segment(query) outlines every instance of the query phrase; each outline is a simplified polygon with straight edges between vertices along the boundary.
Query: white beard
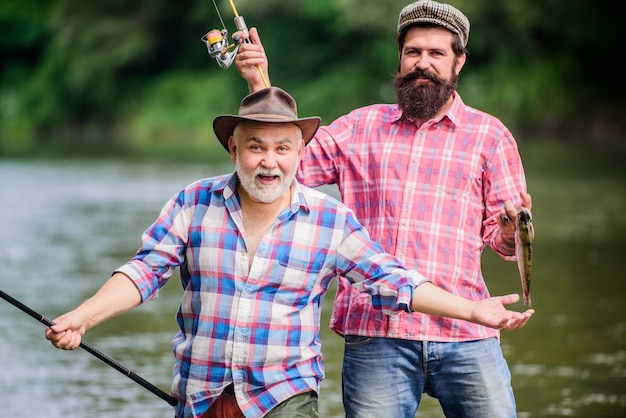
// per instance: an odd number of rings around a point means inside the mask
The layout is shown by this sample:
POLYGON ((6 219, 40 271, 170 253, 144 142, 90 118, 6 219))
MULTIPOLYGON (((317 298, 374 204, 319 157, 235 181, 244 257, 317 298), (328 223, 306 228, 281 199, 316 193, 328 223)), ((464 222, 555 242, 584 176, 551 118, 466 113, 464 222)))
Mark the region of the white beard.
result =
POLYGON ((261 168, 257 168, 250 176, 243 170, 239 162, 239 156, 237 156, 235 165, 241 186, 248 193, 250 197, 263 203, 271 203, 277 200, 290 188, 295 176, 295 172, 287 176, 278 169, 272 170, 268 170, 261 168), (256 179, 257 175, 272 176, 277 176, 279 180, 278 184, 268 186, 257 183, 256 179))

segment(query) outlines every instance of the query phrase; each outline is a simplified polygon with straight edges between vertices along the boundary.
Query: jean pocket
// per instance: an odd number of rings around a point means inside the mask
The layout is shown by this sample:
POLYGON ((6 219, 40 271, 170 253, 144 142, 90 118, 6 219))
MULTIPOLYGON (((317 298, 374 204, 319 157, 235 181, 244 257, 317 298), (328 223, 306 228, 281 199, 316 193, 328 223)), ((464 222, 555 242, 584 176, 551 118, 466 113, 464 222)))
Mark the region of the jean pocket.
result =
POLYGON ((369 343, 372 339, 372 337, 368 336, 348 335, 344 335, 344 339, 346 346, 355 347, 364 345, 369 343))

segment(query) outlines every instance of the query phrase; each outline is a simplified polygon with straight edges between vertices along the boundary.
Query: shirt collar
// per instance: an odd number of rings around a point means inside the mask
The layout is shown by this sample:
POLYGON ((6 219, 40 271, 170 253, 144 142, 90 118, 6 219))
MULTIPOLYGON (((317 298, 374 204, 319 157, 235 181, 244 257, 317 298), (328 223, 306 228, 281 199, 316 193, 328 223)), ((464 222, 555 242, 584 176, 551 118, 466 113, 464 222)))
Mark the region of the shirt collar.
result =
MULTIPOLYGON (((303 191, 303 187, 294 177, 294 181, 291 187, 291 198, 290 213, 296 213, 301 209, 308 213, 310 209, 303 191)), ((239 200, 236 193, 237 183, 237 176, 235 171, 231 175, 225 176, 223 180, 217 183, 213 188, 213 190, 222 190, 224 200, 235 199, 239 200)))

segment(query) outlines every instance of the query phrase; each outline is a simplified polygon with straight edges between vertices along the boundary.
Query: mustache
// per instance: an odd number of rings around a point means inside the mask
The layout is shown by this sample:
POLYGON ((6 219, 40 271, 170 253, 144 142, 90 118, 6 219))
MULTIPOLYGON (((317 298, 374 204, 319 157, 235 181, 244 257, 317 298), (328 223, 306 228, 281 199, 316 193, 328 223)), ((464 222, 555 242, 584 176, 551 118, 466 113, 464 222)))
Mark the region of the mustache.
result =
POLYGON ((437 85, 442 85, 443 81, 435 75, 429 72, 420 69, 416 69, 401 77, 403 82, 409 82, 413 81, 417 79, 427 79, 431 81, 437 85))
POLYGON ((272 177, 273 176, 282 178, 283 174, 281 170, 277 169, 270 170, 262 168, 257 168, 254 172, 253 174, 255 177, 259 175, 262 176, 268 177, 272 177))

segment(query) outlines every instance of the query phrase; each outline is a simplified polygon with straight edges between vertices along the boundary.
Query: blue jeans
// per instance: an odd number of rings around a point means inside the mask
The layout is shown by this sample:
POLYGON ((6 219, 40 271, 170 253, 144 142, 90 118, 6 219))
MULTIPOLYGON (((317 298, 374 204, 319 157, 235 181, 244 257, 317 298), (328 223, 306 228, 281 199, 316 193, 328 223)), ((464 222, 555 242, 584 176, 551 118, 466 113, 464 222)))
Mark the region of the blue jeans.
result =
POLYGON ((439 400, 446 417, 488 417, 507 418, 516 416, 516 406, 510 380, 510 373, 498 340, 494 338, 467 342, 447 343, 353 336, 346 336, 342 379, 343 401, 347 418, 414 418, 424 392, 439 400))

